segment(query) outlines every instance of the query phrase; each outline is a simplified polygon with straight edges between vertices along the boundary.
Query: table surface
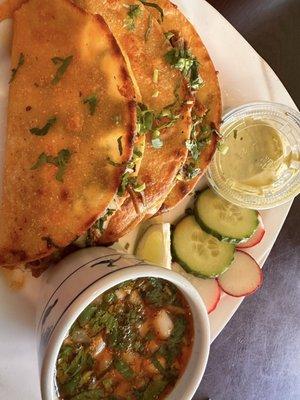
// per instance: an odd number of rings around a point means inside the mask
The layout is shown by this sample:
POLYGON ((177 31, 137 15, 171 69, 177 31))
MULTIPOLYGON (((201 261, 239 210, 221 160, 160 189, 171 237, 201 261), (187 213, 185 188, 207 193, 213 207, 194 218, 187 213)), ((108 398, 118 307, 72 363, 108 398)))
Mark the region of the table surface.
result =
MULTIPOLYGON (((300 285, 300 196, 294 203, 281 232, 264 267, 264 284, 256 294, 244 300, 238 311, 212 345, 208 365, 202 382, 193 400, 203 400, 209 397, 213 400, 293 400, 300 399, 300 352, 300 285)), ((300 0, 208 0, 246 39, 269 64, 280 78, 298 106, 300 105, 300 81, 299 77, 300 65, 300 0)))

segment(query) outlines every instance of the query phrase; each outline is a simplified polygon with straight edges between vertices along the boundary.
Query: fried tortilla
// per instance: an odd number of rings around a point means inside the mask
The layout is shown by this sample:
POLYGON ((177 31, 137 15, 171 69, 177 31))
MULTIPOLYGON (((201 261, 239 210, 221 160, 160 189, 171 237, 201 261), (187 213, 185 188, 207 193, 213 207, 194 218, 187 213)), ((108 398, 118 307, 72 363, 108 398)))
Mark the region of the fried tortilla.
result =
MULTIPOLYGON (((195 94, 196 101, 192 113, 194 124, 194 141, 191 136, 189 156, 183 168, 181 175, 168 196, 161 207, 160 212, 164 212, 168 211, 174 207, 191 192, 204 174, 207 167, 214 154, 218 140, 218 133, 220 125, 222 108, 221 101, 221 97, 217 74, 211 59, 201 39, 193 26, 180 11, 177 7, 168 0, 153 0, 152 2, 159 6, 163 12, 164 17, 161 23, 164 32, 174 32, 174 40, 177 36, 185 41, 187 47, 196 58, 200 64, 200 74, 203 80, 203 85, 195 94)), ((161 20, 161 16, 154 7, 148 8, 156 19, 161 20)))
POLYGON ((193 102, 185 80, 181 73, 170 65, 166 60, 165 55, 173 49, 163 32, 161 26, 139 0, 127 0, 123 2, 116 0, 75 0, 76 4, 93 13, 98 13, 102 15, 111 29, 124 53, 128 58, 134 76, 140 91, 144 108, 140 112, 146 115, 148 109, 155 120, 152 131, 146 132, 146 147, 137 178, 138 188, 145 186, 142 192, 136 193, 135 188, 129 184, 126 189, 133 192, 131 196, 127 195, 125 201, 119 210, 113 214, 103 235, 98 239, 97 243, 110 243, 115 241, 137 225, 154 205, 160 206, 172 187, 175 178, 187 157, 187 149, 184 142, 189 139, 191 124, 191 119, 190 115, 193 102), (159 140, 155 140, 154 136, 159 130, 159 140), (167 127, 159 129, 162 125, 167 127))
POLYGON ((102 17, 90 15, 67 0, 30 0, 13 13, 12 74, 10 84, 3 195, 1 200, 0 217, 2 222, 0 234, 0 265, 12 265, 45 257, 58 248, 63 248, 88 229, 104 212, 116 193, 127 164, 132 155, 136 124, 136 108, 134 87, 123 56, 117 43, 102 17))
POLYGON ((28 0, 6 0, 0 4, 0 21, 1 21, 8 18, 12 18, 13 14, 23 3, 27 1, 28 0))

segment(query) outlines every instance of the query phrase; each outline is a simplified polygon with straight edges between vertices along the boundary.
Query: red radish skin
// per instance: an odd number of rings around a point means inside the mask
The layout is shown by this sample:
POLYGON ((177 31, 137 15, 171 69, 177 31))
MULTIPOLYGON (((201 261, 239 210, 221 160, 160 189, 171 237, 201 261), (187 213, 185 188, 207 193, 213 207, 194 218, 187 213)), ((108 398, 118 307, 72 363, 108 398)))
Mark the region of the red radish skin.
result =
POLYGON ((242 297, 247 296, 254 293, 262 284, 263 280, 263 275, 262 271, 256 261, 247 253, 243 251, 238 250, 235 255, 235 258, 228 270, 217 278, 217 281, 221 289, 227 294, 234 297, 242 297))
POLYGON ((221 295, 221 289, 218 284, 218 289, 215 300, 215 303, 208 307, 207 306, 207 310, 208 314, 212 313, 217 307, 220 301, 221 295))
POLYGON ((260 214, 258 218, 259 220, 259 225, 258 227, 252 236, 245 242, 238 245, 237 248, 238 249, 250 248, 253 247, 261 242, 265 234, 265 228, 260 214))

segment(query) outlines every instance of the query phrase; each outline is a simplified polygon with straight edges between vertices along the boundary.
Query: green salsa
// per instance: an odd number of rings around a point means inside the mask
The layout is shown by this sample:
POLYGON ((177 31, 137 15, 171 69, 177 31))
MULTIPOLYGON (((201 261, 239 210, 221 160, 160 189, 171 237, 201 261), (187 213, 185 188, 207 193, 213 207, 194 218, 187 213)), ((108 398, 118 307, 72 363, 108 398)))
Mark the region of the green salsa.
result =
POLYGON ((100 399, 115 400, 162 400, 169 394, 184 371, 190 356, 194 333, 191 312, 187 302, 179 290, 170 282, 156 278, 140 278, 136 280, 127 281, 114 287, 97 298, 82 312, 72 326, 60 349, 56 365, 56 379, 58 395, 61 400, 96 400, 100 399))

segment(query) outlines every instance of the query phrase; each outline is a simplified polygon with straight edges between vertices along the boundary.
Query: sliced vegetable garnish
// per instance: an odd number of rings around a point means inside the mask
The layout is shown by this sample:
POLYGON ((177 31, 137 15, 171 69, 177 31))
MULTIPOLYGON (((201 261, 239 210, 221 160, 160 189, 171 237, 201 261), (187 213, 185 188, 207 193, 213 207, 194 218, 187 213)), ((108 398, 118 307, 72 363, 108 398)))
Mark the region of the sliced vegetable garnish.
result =
POLYGON ((220 240, 236 244, 244 242, 254 233, 258 226, 258 215, 257 211, 239 207, 225 200, 210 189, 206 189, 199 194, 195 204, 195 214, 197 221, 205 231, 215 236, 220 240))
POLYGON ((228 268, 234 258, 235 246, 231 244, 219 241, 218 239, 202 230, 201 228, 193 216, 187 216, 180 221, 176 226, 173 233, 172 242, 172 249, 174 257, 185 270, 197 276, 210 278, 218 276, 228 268))
POLYGON ((249 295, 253 293, 261 286, 263 279, 263 275, 262 271, 256 261, 248 254, 242 251, 237 251, 233 262, 229 269, 217 279, 218 283, 223 291, 228 294, 235 297, 241 297, 249 295))

